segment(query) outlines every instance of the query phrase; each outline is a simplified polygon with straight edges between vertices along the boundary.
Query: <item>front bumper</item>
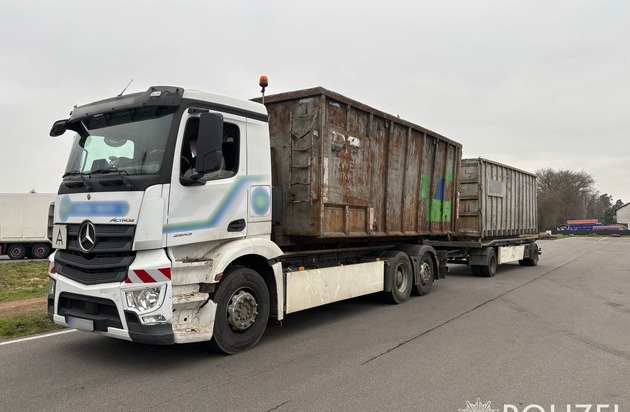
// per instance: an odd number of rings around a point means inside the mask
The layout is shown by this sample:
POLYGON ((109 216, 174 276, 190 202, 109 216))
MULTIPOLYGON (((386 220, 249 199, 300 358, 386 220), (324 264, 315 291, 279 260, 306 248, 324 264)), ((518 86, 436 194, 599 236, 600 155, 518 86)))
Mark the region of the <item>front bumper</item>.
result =
POLYGON ((55 323, 80 330, 95 332, 112 337, 136 342, 163 345, 175 343, 172 325, 172 284, 170 280, 170 261, 163 250, 138 252, 135 261, 129 269, 129 276, 122 282, 91 285, 79 283, 55 272, 52 265, 48 275, 55 281, 54 289, 48 298, 48 315, 55 323), (147 287, 157 287, 161 290, 158 304, 150 309, 143 311, 129 306, 126 297, 126 291, 142 289, 147 287), (159 277, 136 276, 138 272, 145 274, 158 270, 169 273, 168 277, 158 278, 159 277), (164 320, 159 322, 145 319, 157 317, 164 320))

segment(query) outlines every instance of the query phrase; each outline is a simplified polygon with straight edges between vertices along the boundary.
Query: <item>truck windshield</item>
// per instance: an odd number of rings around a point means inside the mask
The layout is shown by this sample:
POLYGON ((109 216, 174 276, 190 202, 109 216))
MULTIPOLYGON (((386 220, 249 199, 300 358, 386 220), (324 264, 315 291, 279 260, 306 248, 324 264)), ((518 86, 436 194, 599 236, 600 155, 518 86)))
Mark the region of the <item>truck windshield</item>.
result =
POLYGON ((73 144, 66 170, 66 176, 107 170, 115 170, 128 175, 157 174, 162 166, 168 136, 174 115, 174 108, 146 107, 93 116, 81 121, 88 135, 76 135, 73 144))

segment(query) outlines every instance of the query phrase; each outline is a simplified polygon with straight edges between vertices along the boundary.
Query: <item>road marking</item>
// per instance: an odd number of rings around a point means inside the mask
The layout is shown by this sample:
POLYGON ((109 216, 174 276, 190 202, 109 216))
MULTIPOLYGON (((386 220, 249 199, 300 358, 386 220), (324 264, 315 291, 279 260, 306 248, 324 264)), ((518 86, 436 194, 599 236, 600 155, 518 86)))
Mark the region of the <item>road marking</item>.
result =
POLYGON ((608 239, 608 237, 605 237, 600 239, 599 238, 598 242, 608 239))
POLYGON ((12 340, 4 342, 0 342, 0 346, 24 342, 27 341, 33 340, 50 337, 54 336, 69 333, 78 331, 75 329, 67 329, 69 330, 65 330, 57 332, 50 333, 42 335, 33 336, 20 339, 12 340))

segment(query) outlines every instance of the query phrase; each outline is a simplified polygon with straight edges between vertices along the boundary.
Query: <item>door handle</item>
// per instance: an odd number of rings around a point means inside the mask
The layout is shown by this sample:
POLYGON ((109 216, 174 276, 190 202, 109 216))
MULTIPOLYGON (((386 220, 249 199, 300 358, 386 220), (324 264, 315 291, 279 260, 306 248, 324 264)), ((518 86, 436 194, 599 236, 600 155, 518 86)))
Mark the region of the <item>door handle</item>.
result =
POLYGON ((244 230, 246 226, 246 223, 244 219, 240 219, 232 221, 228 225, 228 232, 239 232, 244 230))

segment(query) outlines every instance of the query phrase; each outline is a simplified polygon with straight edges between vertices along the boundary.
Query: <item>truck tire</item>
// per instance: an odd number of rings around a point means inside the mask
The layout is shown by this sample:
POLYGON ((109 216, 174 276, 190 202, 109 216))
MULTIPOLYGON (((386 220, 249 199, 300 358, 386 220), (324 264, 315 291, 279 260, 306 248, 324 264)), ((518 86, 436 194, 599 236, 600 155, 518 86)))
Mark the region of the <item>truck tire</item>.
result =
POLYGON ((8 246, 7 250, 7 254, 11 260, 19 260, 23 259, 26 255, 26 251, 25 247, 21 244, 12 244, 8 246))
POLYGON ((479 276, 481 275, 480 270, 480 266, 478 265, 470 265, 470 267, 471 271, 474 276, 479 276))
POLYGON ((414 283, 412 291, 415 295, 422 296, 428 294, 431 288, 435 278, 435 271, 433 261, 431 257, 428 253, 424 253, 421 258, 418 267, 418 275, 420 283, 416 285, 414 283))
POLYGON ((496 274, 498 263, 496 253, 494 249, 490 248, 488 252, 487 259, 487 265, 479 266, 479 271, 481 276, 486 277, 492 277, 496 274))
POLYGON ((212 347, 226 354, 235 354, 249 349, 256 345, 263 335, 267 325, 270 309, 270 298, 266 283, 257 272, 250 268, 240 267, 227 274, 218 287, 214 300, 217 305, 213 334, 211 342, 212 347))
POLYGON ((413 282, 413 271, 410 260, 406 253, 400 251, 396 252, 389 252, 394 253, 392 258, 389 261, 387 269, 389 273, 391 291, 385 293, 386 300, 395 304, 400 304, 405 302, 410 298, 413 282))
POLYGON ((519 260, 519 264, 522 266, 537 266, 539 259, 538 247, 537 247, 536 243, 533 243, 530 247, 530 257, 522 260, 519 260))
POLYGON ((31 247, 30 254, 33 259, 43 259, 47 258, 50 254, 51 251, 50 246, 44 243, 39 243, 37 244, 36 244, 31 247))

